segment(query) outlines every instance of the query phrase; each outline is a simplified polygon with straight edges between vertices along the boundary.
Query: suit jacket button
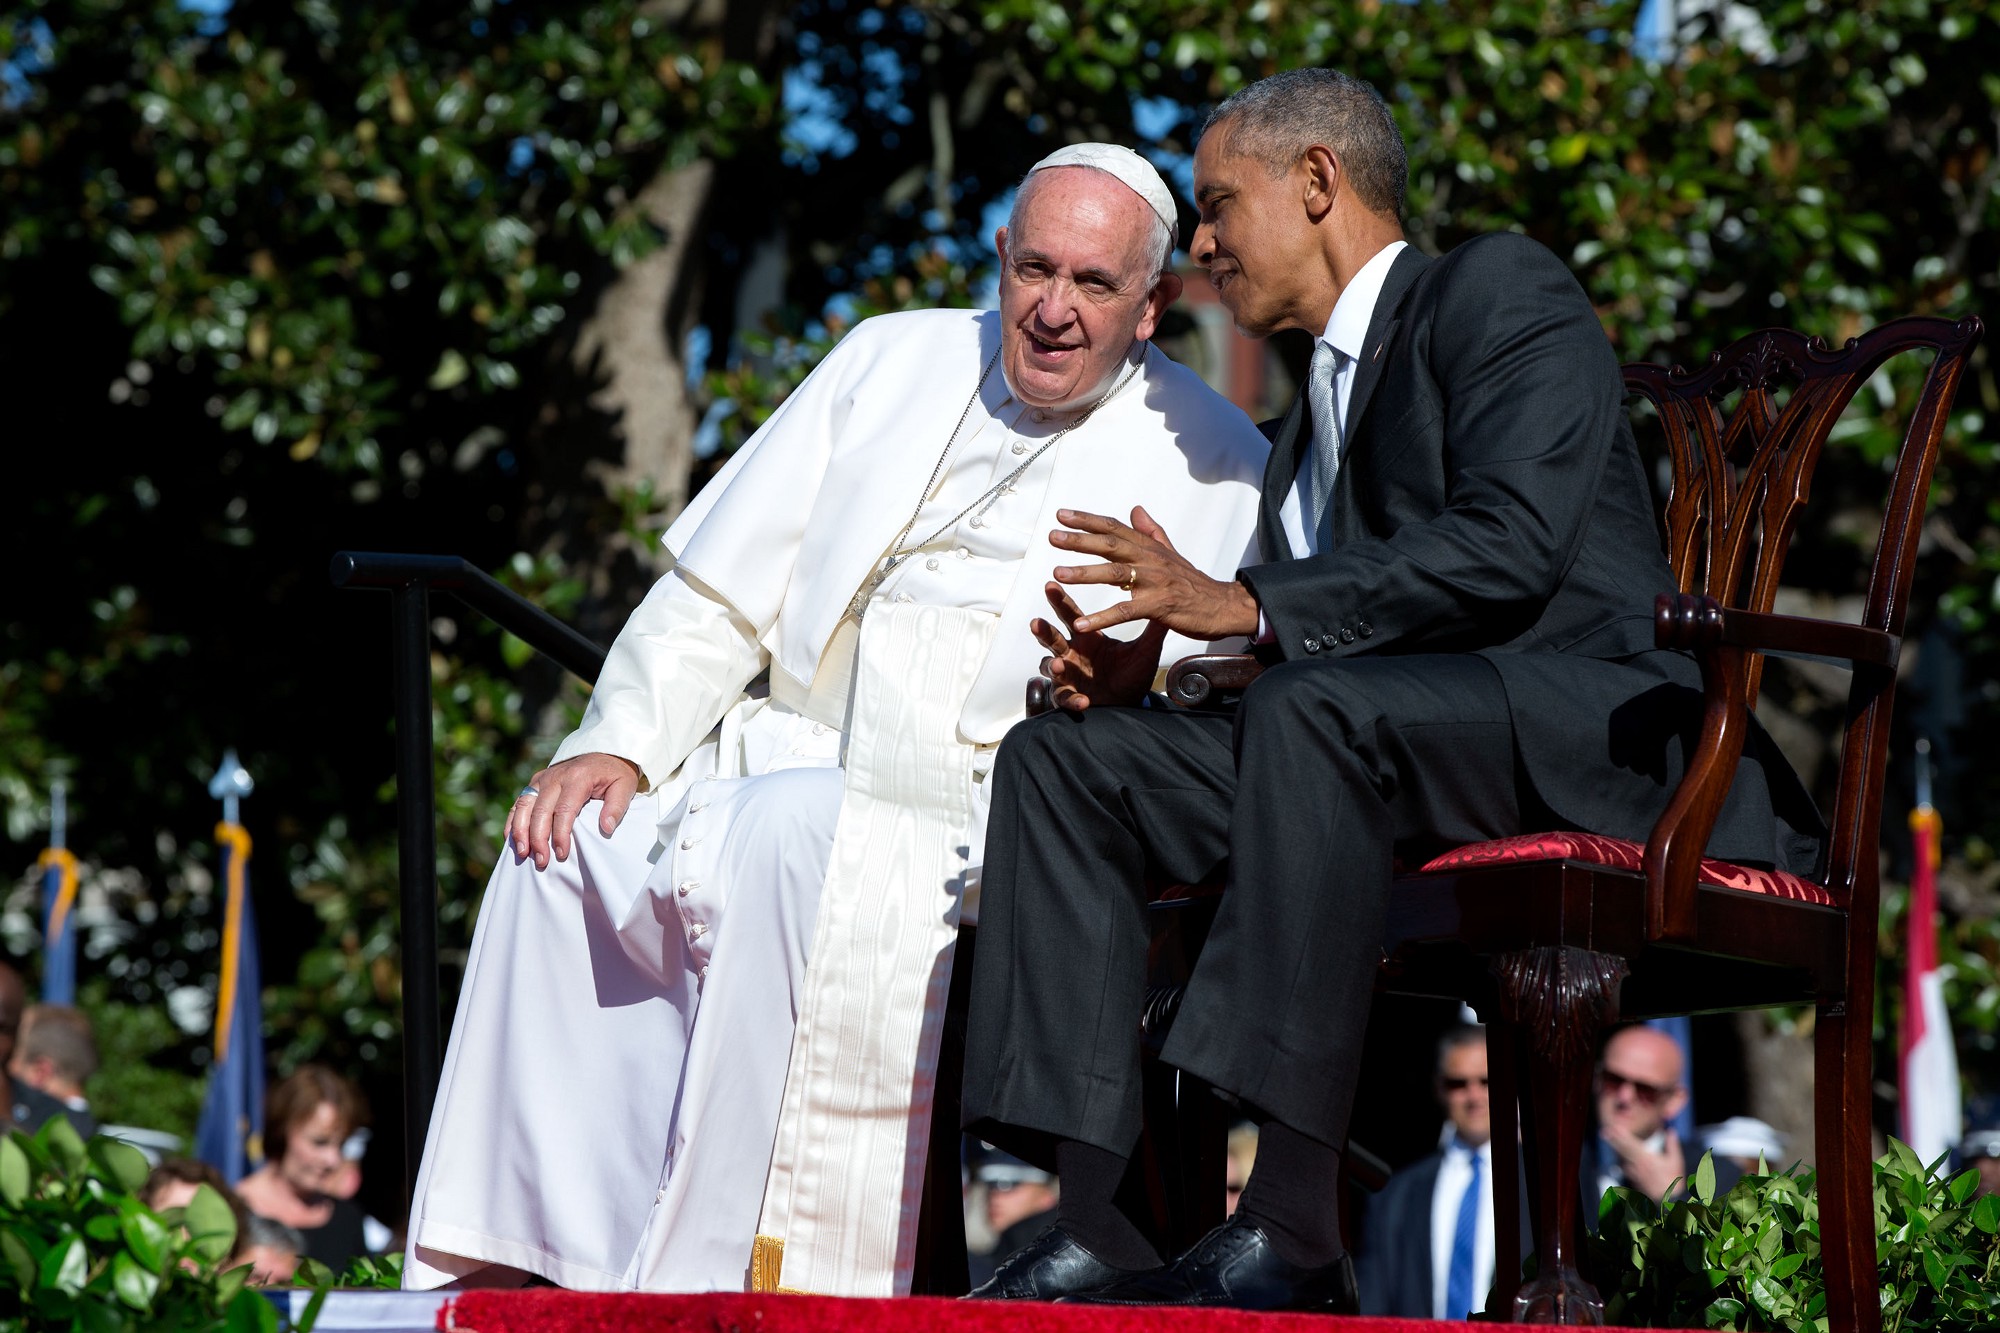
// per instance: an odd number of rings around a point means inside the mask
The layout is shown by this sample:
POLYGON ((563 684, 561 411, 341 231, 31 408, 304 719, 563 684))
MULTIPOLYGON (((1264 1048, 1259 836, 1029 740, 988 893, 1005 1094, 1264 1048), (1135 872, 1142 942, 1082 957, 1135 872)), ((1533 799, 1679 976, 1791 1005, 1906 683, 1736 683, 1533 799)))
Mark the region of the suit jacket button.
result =
POLYGON ((1369 622, 1362 621, 1357 623, 1356 627, 1356 631, 1360 637, 1364 639, 1372 636, 1373 631, 1372 626, 1369 622))
POLYGON ((1309 637, 1304 640, 1303 645, 1306 652, 1310 654, 1319 652, 1322 646, 1321 641, 1317 638, 1309 637))
POLYGON ((1352 628, 1343 627, 1340 631, 1338 636, 1341 643, 1345 644, 1354 642, 1355 636, 1355 632, 1352 628))

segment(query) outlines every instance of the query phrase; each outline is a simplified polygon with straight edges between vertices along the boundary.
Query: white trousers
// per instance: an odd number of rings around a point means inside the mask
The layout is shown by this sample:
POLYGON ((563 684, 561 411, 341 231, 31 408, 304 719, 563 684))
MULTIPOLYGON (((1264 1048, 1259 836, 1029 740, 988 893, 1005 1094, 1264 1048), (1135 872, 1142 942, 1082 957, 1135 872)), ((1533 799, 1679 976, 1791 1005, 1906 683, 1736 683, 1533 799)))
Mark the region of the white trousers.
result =
POLYGON ((797 767, 694 783, 669 811, 660 796, 642 794, 609 839, 598 833, 595 802, 579 815, 571 857, 542 871, 504 851, 482 906, 411 1214, 404 1286, 424 1290, 503 1264, 573 1289, 745 1290, 822 884, 842 800, 839 768, 797 767), (661 832, 670 839, 649 864, 661 832))

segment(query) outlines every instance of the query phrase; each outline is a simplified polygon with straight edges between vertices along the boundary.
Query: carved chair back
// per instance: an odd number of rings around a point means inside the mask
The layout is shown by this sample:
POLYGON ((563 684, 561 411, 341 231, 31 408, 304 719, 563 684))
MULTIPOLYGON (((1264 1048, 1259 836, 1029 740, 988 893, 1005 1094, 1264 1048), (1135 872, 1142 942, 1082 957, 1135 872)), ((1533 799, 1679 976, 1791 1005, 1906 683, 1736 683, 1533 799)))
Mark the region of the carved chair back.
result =
MULTIPOLYGON (((1824 878, 1837 903, 1872 918, 1881 792, 1894 676, 1928 490, 1956 386, 1981 332, 1980 321, 1914 317, 1887 322, 1833 351, 1822 340, 1779 329, 1761 331, 1717 352, 1696 371, 1645 364, 1625 366, 1627 390, 1650 402, 1658 416, 1673 474, 1664 523, 1667 555, 1682 597, 1660 619, 1681 618, 1686 646, 1734 642, 1854 663, 1824 878), (1895 459, 1859 627, 1771 615, 1787 552, 1829 435, 1853 399, 1891 358, 1925 349, 1934 353, 1895 459), (1728 634, 1723 625, 1730 618, 1759 622, 1753 634, 1728 634)), ((1705 654, 1703 670, 1735 673, 1726 693, 1744 709, 1754 707, 1761 683, 1761 650, 1705 654)), ((1684 849, 1688 881, 1707 831, 1684 849)), ((1672 807, 1660 823, 1663 832, 1680 816, 1672 807)), ((1655 938, 1683 933, 1670 927, 1654 931, 1655 938)))

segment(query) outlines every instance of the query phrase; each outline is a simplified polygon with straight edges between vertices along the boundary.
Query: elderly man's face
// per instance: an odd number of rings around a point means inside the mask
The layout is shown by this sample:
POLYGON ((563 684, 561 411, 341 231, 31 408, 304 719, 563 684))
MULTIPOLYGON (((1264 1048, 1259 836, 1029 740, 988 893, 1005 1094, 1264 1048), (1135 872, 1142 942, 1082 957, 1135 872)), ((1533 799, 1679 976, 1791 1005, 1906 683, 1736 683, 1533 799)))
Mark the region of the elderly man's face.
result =
POLYGON ((1319 334, 1325 314, 1316 312, 1302 276, 1314 271, 1315 237, 1306 208, 1307 175, 1304 162, 1277 174, 1262 159, 1232 151, 1227 123, 1209 130, 1198 144, 1193 171, 1199 222, 1189 249, 1190 257, 1208 271, 1209 280, 1241 333, 1257 339, 1286 328, 1305 328, 1319 334))
POLYGON ((1439 1073, 1439 1093, 1447 1114, 1459 1138, 1470 1147, 1480 1147, 1491 1137, 1487 1050, 1481 1041, 1469 1041, 1450 1046, 1442 1056, 1439 1073))
POLYGON ((1038 407, 1067 406, 1110 386, 1136 340, 1151 337, 1161 312, 1179 292, 1179 279, 1169 274, 1155 281, 1152 246, 1157 224, 1151 209, 1136 193, 1105 172, 1083 167, 1056 167, 1037 172, 1024 183, 1013 230, 1001 227, 995 239, 1001 267, 1002 360, 1011 390, 1023 401, 1038 407))
POLYGON ((1604 1127, 1620 1126, 1643 1141, 1661 1130, 1679 1111, 1685 1098, 1681 1054, 1671 1038, 1656 1030, 1640 1027, 1619 1032, 1606 1047, 1596 1082, 1599 1120, 1604 1127))

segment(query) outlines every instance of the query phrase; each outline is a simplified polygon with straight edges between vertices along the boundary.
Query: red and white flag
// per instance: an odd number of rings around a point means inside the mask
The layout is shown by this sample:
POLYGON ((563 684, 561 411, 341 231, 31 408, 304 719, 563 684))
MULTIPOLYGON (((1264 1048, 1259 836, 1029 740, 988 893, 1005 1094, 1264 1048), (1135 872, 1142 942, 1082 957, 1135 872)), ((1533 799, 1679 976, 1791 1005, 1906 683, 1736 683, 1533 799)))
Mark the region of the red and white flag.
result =
POLYGON ((1906 929, 1906 980, 1900 1046, 1901 1136, 1927 1165, 1957 1144, 1962 1131, 1960 1082, 1953 1038, 1945 1007, 1938 952, 1937 873, 1940 861, 1941 819, 1931 803, 1927 741, 1918 741, 1917 804, 1909 816, 1913 845, 1910 900, 1906 929))

